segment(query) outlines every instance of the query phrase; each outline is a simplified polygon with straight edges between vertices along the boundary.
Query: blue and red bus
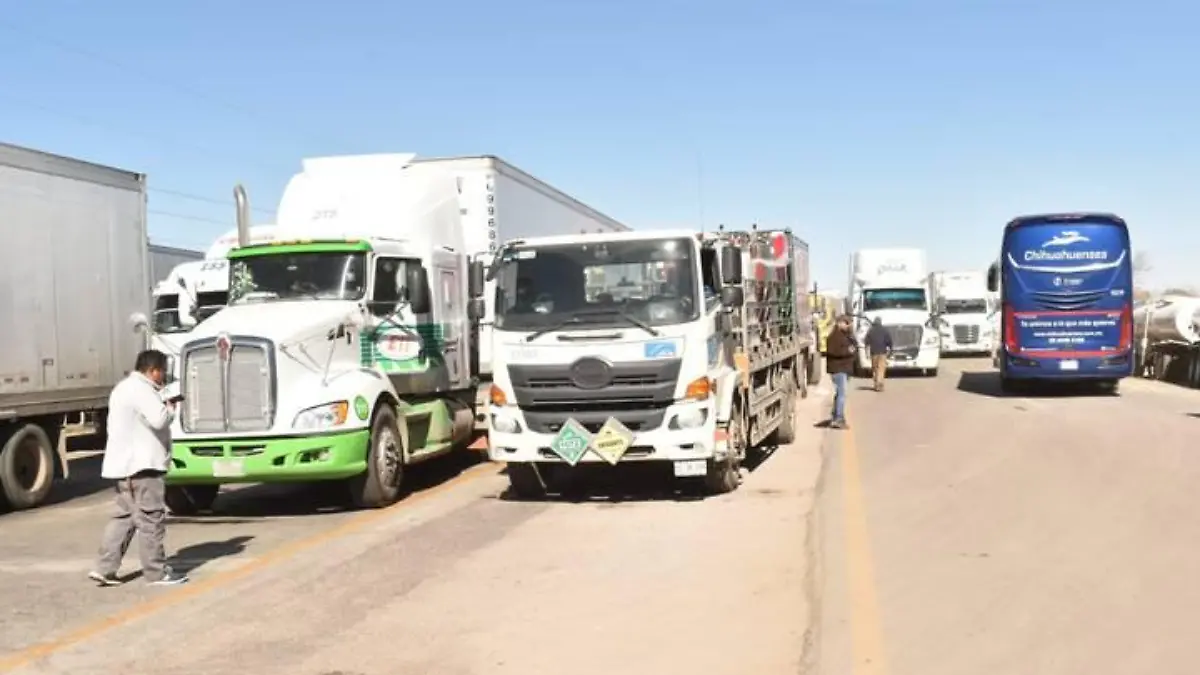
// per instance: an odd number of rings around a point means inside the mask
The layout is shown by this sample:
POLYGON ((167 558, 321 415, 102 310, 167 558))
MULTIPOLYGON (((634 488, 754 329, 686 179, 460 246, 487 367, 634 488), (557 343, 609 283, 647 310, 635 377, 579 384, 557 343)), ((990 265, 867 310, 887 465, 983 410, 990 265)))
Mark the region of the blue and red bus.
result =
POLYGON ((1005 226, 1000 259, 988 271, 988 290, 999 292, 1001 305, 1000 342, 996 356, 1003 390, 1009 392, 1041 382, 1091 382, 1115 392, 1121 379, 1133 373, 1133 342, 1132 303, 1134 299, 1132 257, 1127 223, 1116 215, 1101 213, 1022 215, 1005 226))

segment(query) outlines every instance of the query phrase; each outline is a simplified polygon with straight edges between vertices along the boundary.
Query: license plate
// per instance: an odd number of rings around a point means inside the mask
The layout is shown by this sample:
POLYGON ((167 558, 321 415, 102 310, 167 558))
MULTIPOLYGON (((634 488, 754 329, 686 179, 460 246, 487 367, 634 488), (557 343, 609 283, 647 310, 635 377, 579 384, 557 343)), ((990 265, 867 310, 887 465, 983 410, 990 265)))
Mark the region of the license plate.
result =
POLYGON ((1079 369, 1079 364, 1077 360, 1064 360, 1060 362, 1060 370, 1069 371, 1075 371, 1079 369))
POLYGON ((213 461, 212 466, 212 473, 214 477, 245 477, 244 459, 218 459, 213 461))
POLYGON ((674 475, 677 477, 687 477, 704 476, 707 472, 707 460, 683 460, 674 462, 674 475))

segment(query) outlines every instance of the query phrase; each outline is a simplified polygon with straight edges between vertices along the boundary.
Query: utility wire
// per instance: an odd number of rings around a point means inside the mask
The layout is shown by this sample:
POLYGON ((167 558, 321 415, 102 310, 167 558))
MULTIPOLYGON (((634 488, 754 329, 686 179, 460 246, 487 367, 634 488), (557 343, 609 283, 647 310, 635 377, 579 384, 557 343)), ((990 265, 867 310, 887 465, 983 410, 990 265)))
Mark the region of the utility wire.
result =
POLYGON ((157 215, 170 217, 183 220, 218 225, 228 228, 234 227, 229 221, 223 221, 205 217, 154 209, 148 209, 147 213, 157 215))
MULTIPOLYGON (((191 193, 165 188, 150 187, 149 191, 189 200, 223 206, 232 206, 235 204, 232 197, 228 200, 222 200, 198 195, 191 193)), ((271 209, 251 206, 251 210, 260 212, 266 214, 276 214, 275 209, 271 209)))

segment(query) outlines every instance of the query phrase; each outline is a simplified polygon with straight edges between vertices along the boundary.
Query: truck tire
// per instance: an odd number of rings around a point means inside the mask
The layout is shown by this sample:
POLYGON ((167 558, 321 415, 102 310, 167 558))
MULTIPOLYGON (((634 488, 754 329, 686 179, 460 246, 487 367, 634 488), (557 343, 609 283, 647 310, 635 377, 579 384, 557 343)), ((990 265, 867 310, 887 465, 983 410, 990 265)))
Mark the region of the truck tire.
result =
POLYGON ((55 473, 55 450, 47 433, 39 425, 27 424, 18 429, 7 440, 0 451, 0 495, 12 510, 20 510, 35 507, 45 500, 51 490, 55 473))
POLYGON ((810 363, 806 354, 801 361, 797 362, 786 379, 791 387, 799 392, 800 397, 806 399, 809 393, 808 380, 808 372, 810 368, 810 363))
POLYGON ((807 360, 807 383, 811 386, 815 386, 819 384, 822 378, 822 374, 821 361, 819 357, 814 358, 810 356, 807 360))
POLYGON ((535 500, 545 498, 546 490, 543 485, 536 466, 531 463, 508 463, 506 469, 509 481, 509 491, 512 496, 520 500, 535 500))
POLYGON ((740 465, 740 457, 745 451, 747 443, 746 426, 741 403, 735 402, 732 410, 728 428, 728 442, 730 449, 727 457, 723 460, 713 459, 709 461, 708 469, 704 479, 705 489, 710 494, 725 494, 735 491, 740 483, 739 469, 740 465))
POLYGON ((164 492, 164 501, 168 509, 173 515, 184 516, 191 516, 203 511, 211 511, 220 489, 220 485, 199 485, 175 486, 167 485, 164 492))
POLYGON ((779 425, 772 435, 775 446, 781 446, 790 444, 794 442, 796 437, 795 416, 795 409, 797 402, 794 393, 790 392, 784 403, 785 410, 779 425))
POLYGON ((357 508, 379 508, 392 504, 399 498, 404 474, 404 462, 402 442, 394 411, 388 404, 378 407, 373 418, 366 457, 367 470, 349 480, 352 500, 357 508))

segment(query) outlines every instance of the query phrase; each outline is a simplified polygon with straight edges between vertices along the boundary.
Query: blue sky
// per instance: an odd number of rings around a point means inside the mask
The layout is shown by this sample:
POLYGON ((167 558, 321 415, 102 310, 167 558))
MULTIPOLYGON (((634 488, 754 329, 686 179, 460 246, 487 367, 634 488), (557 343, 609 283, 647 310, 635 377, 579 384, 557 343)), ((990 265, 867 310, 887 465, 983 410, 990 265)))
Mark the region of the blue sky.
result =
POLYGON ((824 287, 844 288, 850 251, 873 246, 923 246, 936 269, 980 268, 997 255, 1000 229, 1010 216, 1027 212, 1090 209, 1115 211, 1130 221, 1134 246, 1152 258, 1151 285, 1200 283, 1192 264, 1200 245, 1200 92, 1200 42, 1194 38, 1200 10, 1183 3, 896 0, 892 2, 691 2, 654 0, 458 2, 199 2, 0 0, 0 140, 146 172, 151 184, 151 237, 162 243, 203 248, 232 222, 231 186, 242 180, 256 207, 271 210, 304 156, 374 152, 499 155, 633 227, 760 224, 793 227, 810 243, 815 275, 824 287))

